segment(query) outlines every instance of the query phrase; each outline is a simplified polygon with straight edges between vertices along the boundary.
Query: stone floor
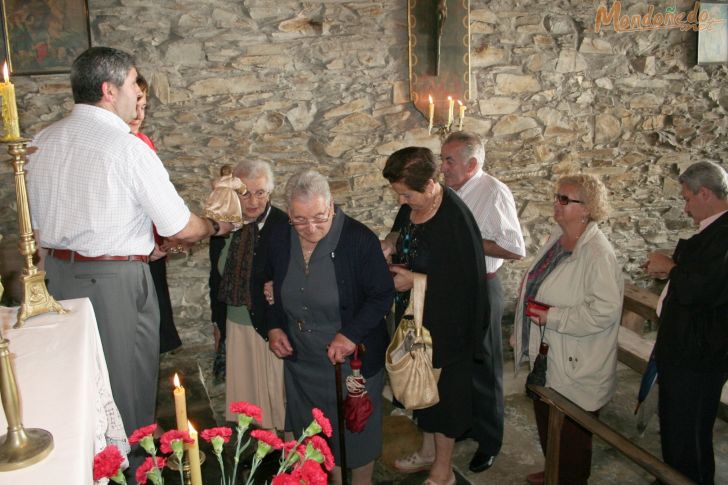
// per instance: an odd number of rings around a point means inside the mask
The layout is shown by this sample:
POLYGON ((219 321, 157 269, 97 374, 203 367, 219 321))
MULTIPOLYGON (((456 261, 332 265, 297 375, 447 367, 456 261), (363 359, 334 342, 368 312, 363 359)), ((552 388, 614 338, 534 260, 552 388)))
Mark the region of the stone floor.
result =
MULTIPOLYGON (((454 458, 459 484, 523 484, 528 473, 543 469, 543 456, 540 450, 530 400, 522 393, 525 374, 513 377, 510 355, 506 355, 505 391, 506 397, 505 436, 501 452, 491 470, 478 474, 469 473, 467 464, 477 445, 471 441, 457 442, 454 458)), ((214 384, 211 373, 212 347, 205 346, 185 346, 172 355, 164 355, 161 362, 158 404, 158 421, 165 429, 174 427, 174 414, 171 383, 174 373, 178 372, 183 376, 188 400, 188 416, 199 429, 224 424, 224 384, 214 384)), ((660 457, 657 417, 652 418, 644 433, 640 434, 635 427, 636 419, 633 413, 640 376, 630 369, 620 365, 618 395, 601 413, 600 419, 648 451, 660 457)), ((384 427, 384 451, 375 468, 375 484, 419 485, 426 479, 426 472, 408 476, 396 473, 391 467, 393 460, 419 447, 421 437, 416 427, 407 417, 395 412, 387 405, 384 427)), ((595 439, 591 484, 650 484, 654 479, 600 440, 595 439)), ((715 426, 716 483, 728 483, 728 423, 719 420, 715 426)), ((203 465, 204 482, 209 485, 220 484, 219 467, 208 446, 202 442, 202 449, 207 453, 207 463, 203 465)), ((167 469, 165 477, 170 484, 178 483, 176 476, 167 469)))

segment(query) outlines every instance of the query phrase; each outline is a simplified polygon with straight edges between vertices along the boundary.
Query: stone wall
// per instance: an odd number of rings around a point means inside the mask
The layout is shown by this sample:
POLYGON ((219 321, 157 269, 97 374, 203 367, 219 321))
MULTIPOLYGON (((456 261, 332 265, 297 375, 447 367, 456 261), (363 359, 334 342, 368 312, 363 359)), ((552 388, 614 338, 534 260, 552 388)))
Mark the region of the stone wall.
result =
MULTIPOLYGON (((312 2, 285 0, 156 0, 89 0, 93 44, 114 46, 134 53, 153 90, 144 131, 154 139, 172 180, 193 209, 198 209, 209 189, 209 182, 221 165, 252 157, 272 162, 279 183, 273 199, 280 203, 282 186, 291 171, 314 166, 329 176, 337 203, 383 236, 392 222, 397 206, 380 172, 388 153, 408 145, 424 145, 438 151, 439 138, 427 135, 426 120, 409 104, 406 1, 327 0, 312 2)), ((580 170, 602 176, 610 191, 615 211, 603 227, 614 245, 628 277, 647 285, 638 267, 649 249, 669 246, 693 229, 683 214, 675 175, 692 161, 702 158, 727 161, 728 70, 725 65, 695 66, 697 33, 661 29, 643 32, 615 32, 611 25, 595 32, 596 1, 471 0, 471 62, 474 99, 469 102, 465 127, 488 138, 486 170, 508 183, 515 195, 530 255, 543 243, 550 229, 552 183, 561 174, 580 170)), ((206 245, 199 245, 189 255, 171 257, 169 276, 178 322, 187 341, 208 338, 206 288, 208 267, 206 245)), ((22 131, 29 136, 68 112, 73 107, 67 75, 15 77, 22 131)), ((0 190, 0 229, 7 239, 16 232, 14 194, 7 162, 0 167, 7 182, 0 190)), ((510 305, 527 261, 506 264, 503 273, 510 305)), ((694 2, 654 0, 655 11, 671 7, 688 12, 694 2)), ((625 1, 621 13, 645 14, 650 5, 646 2, 625 1)))

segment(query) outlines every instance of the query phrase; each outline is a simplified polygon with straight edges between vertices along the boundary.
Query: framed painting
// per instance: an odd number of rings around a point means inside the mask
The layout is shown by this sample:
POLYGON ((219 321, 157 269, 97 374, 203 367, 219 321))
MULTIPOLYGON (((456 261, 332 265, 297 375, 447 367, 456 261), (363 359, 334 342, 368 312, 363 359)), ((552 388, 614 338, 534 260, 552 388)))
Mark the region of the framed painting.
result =
POLYGON ((698 39, 698 64, 724 64, 728 63, 728 3, 717 3, 701 2, 700 7, 698 39))
POLYGON ((13 74, 41 74, 69 72, 73 60, 82 52, 90 47, 90 31, 87 0, 1 0, 2 11, 3 53, 13 74))

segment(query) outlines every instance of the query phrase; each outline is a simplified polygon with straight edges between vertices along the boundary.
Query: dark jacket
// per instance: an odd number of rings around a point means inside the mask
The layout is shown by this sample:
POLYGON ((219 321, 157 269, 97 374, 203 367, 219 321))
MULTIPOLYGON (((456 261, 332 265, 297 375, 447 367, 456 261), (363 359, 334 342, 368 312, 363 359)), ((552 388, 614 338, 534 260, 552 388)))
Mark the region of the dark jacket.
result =
POLYGON ((271 235, 275 232, 275 228, 285 228, 289 227, 287 214, 283 211, 271 205, 270 212, 267 217, 262 229, 256 233, 250 285, 251 293, 251 307, 248 308, 254 328, 267 341, 267 327, 265 323, 267 303, 263 291, 263 286, 265 282, 265 270, 270 244, 271 235))
POLYGON ((728 371, 728 213, 725 213, 701 232, 686 240, 681 239, 678 243, 673 256, 676 266, 670 271, 668 292, 663 302, 655 350, 658 368, 666 365, 701 371, 728 371))
MULTIPOLYGON (((341 212, 345 219, 339 240, 335 250, 332 255, 337 283, 342 327, 339 332, 356 344, 364 344, 365 350, 361 356, 363 363, 363 376, 368 377, 378 372, 384 365, 384 357, 388 339, 384 317, 391 308, 394 292, 393 281, 382 252, 380 243, 376 235, 364 225, 341 212)), ((274 281, 274 305, 268 308, 266 320, 268 330, 278 328, 283 329, 288 335, 290 331, 285 313, 281 304, 281 287, 288 269, 290 258, 291 227, 276 227, 271 235, 267 263, 267 276, 274 281)))

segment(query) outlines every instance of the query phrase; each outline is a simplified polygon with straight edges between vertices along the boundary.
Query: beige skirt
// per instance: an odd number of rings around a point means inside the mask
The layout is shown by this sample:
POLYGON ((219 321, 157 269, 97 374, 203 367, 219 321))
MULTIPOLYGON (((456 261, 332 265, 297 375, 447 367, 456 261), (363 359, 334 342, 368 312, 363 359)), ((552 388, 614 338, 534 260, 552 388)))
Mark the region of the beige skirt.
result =
POLYGON ((244 401, 258 406, 262 409, 263 421, 257 424, 265 429, 284 430, 285 416, 285 395, 283 377, 283 361, 275 356, 268 348, 268 344, 255 330, 253 326, 237 324, 227 319, 226 328, 226 420, 237 422, 237 416, 230 413, 229 407, 231 402, 244 401))

